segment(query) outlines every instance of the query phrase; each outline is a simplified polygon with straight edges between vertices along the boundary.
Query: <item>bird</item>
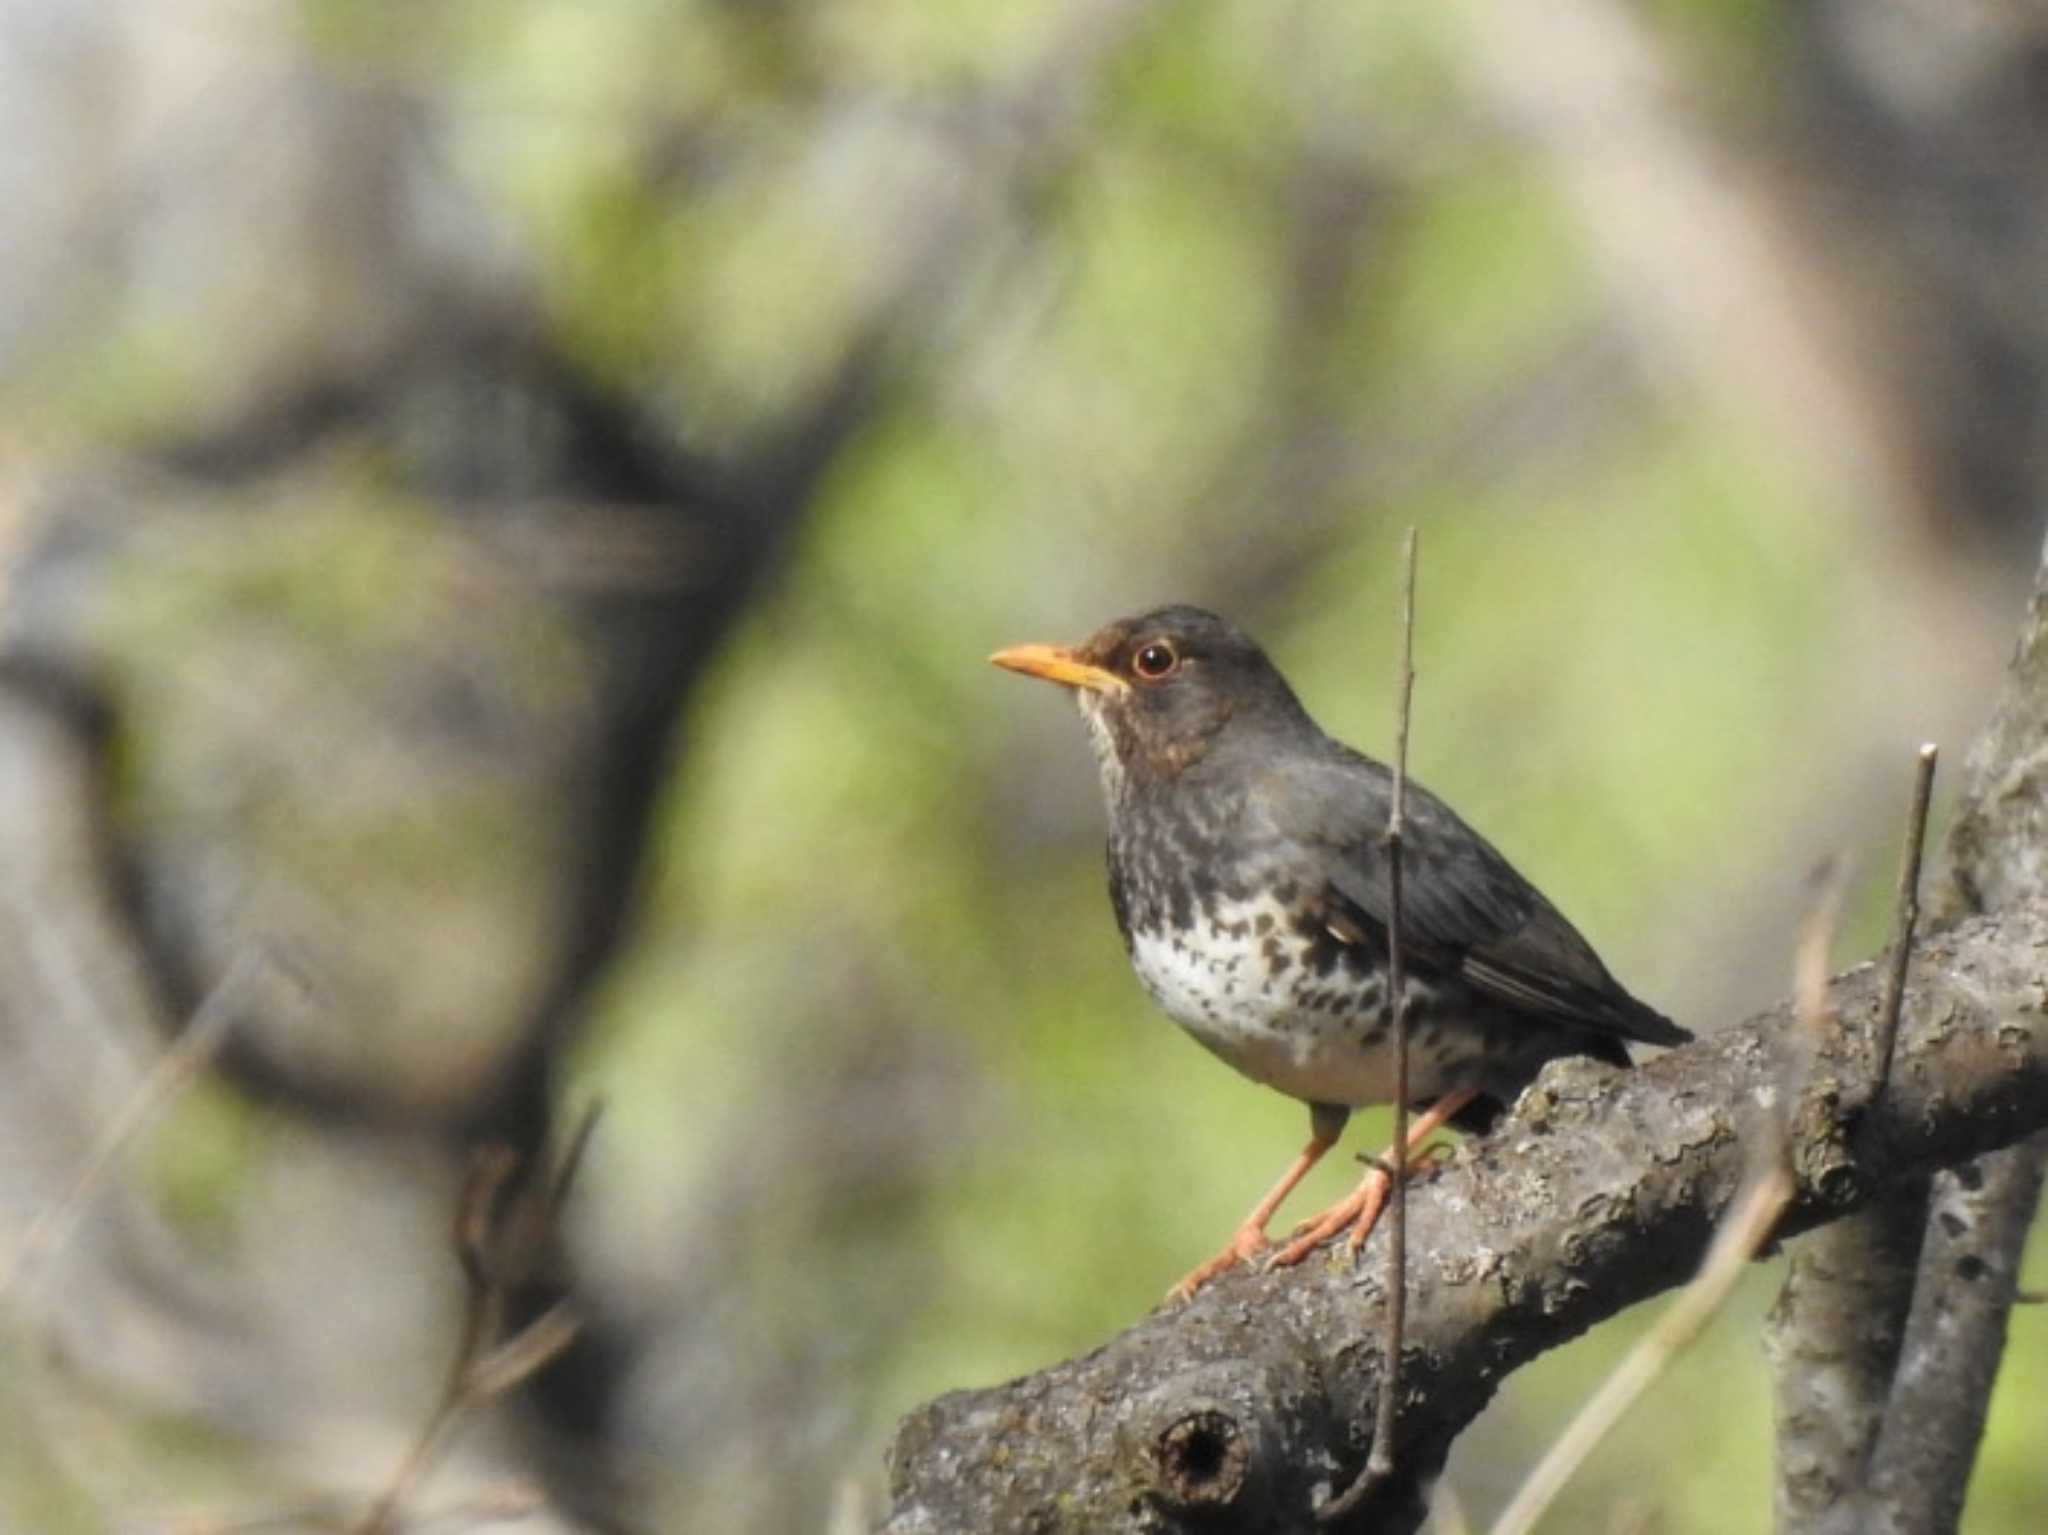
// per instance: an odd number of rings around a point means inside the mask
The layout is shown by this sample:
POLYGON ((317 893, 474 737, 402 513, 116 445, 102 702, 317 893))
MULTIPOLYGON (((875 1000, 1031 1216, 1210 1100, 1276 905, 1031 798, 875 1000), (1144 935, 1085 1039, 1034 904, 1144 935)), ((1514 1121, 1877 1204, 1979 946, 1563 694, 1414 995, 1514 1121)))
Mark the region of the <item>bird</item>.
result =
POLYGON ((1070 690, 1093 743, 1109 815, 1107 850, 1111 905, 1128 957, 1149 996, 1199 1043, 1245 1076, 1308 1105, 1311 1138, 1215 1255, 1167 1292, 1182 1302, 1229 1269, 1263 1258, 1268 1267, 1294 1265, 1347 1227, 1354 1259, 1373 1227, 1396 1169, 1442 1125, 1483 1134, 1550 1059, 1578 1054, 1627 1068, 1629 1044, 1682 1045, 1691 1034, 1627 992, 1559 910, 1442 800, 1411 780, 1404 789, 1401 934, 1411 1107, 1419 1111, 1406 1144, 1372 1163, 1354 1193, 1299 1226, 1287 1245, 1274 1249, 1265 1232, 1284 1199, 1338 1140, 1353 1109, 1391 1102, 1397 1090, 1388 991, 1389 856, 1386 834, 1394 783, 1390 767, 1326 735, 1259 644, 1225 619, 1195 606, 1171 605, 1108 623, 1079 647, 1028 643, 996 651, 993 664, 1070 690))

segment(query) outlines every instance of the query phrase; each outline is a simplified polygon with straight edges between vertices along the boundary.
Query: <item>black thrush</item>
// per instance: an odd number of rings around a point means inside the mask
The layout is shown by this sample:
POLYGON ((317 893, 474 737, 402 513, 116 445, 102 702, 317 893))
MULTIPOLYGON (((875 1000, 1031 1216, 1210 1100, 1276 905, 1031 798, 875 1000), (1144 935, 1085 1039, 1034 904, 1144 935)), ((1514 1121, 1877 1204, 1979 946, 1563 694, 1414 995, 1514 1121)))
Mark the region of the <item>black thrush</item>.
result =
MULTIPOLYGON (((1119 928, 1137 973, 1152 997, 1199 1042, 1246 1075, 1309 1104, 1312 1138, 1218 1254, 1173 1288, 1179 1298, 1267 1248, 1265 1229, 1281 1201, 1335 1142, 1354 1107, 1392 1101, 1394 1068, 1387 994, 1388 861, 1385 844, 1392 771, 1324 734, 1259 646, 1225 620, 1195 607, 1173 606, 1109 624, 1079 649, 1027 644, 997 652, 995 664, 1072 688, 1096 749, 1110 815, 1110 893, 1119 928)), ((1482 1133, 1550 1058, 1580 1053, 1626 1067, 1626 1041, 1674 1046, 1691 1036, 1625 991, 1567 919, 1443 802, 1411 782, 1405 802, 1402 934, 1414 1123, 1403 1157, 1445 1122, 1482 1133)), ((1376 1165, 1353 1195, 1303 1225, 1271 1262, 1293 1264, 1348 1225, 1354 1254, 1375 1222, 1389 1183, 1376 1165)))

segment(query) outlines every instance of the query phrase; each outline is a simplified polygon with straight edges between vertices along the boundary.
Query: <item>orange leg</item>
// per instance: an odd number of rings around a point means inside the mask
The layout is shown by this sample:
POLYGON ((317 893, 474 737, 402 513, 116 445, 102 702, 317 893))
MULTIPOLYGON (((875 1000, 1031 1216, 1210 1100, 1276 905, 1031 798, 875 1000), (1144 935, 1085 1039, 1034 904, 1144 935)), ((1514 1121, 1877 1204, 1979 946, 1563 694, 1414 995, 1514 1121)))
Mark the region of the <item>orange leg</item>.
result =
MULTIPOLYGON (((1367 1173, 1356 1190, 1347 1198, 1297 1228, 1294 1239, 1270 1258, 1268 1268, 1295 1265, 1349 1224, 1352 1228, 1347 1245, 1354 1258, 1375 1226, 1392 1184, 1387 1174, 1377 1163, 1367 1173)), ((1464 1090, 1444 1096, 1410 1125, 1405 1149, 1390 1146, 1380 1161, 1404 1169, 1420 1145, 1437 1129, 1477 1096, 1476 1091, 1464 1090)))
POLYGON ((1339 1106, 1311 1105, 1312 1136, 1306 1146, 1240 1224, 1223 1250, 1188 1274, 1168 1291, 1167 1300, 1171 1303, 1186 1302, 1204 1285, 1234 1266, 1252 1261, 1269 1246, 1264 1230, 1282 1202, 1337 1141, 1350 1111, 1339 1106))

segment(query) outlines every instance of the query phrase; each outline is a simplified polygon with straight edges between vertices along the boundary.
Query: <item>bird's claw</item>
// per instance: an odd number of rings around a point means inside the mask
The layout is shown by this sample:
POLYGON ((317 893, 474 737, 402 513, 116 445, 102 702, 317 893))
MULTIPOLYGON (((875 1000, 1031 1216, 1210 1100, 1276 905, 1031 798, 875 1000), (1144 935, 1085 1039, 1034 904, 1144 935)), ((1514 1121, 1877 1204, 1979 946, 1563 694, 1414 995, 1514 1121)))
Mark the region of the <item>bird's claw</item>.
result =
POLYGON ((1302 1223, 1291 1241, 1270 1255, 1265 1264, 1266 1270, 1295 1266, 1357 1219, 1362 1202, 1347 1201, 1315 1219, 1302 1223))
POLYGON ((1224 1272, 1241 1265, 1250 1266, 1264 1255, 1270 1245, 1262 1230, 1249 1225, 1239 1227, 1225 1248, 1184 1277, 1169 1289, 1164 1302, 1169 1305, 1184 1305, 1202 1288, 1224 1272))
POLYGON ((1352 1195, 1295 1228, 1292 1240, 1269 1257, 1265 1263, 1266 1270, 1297 1265, 1319 1247, 1349 1227, 1351 1232, 1347 1245, 1349 1255, 1355 1258, 1373 1228, 1384 1205, 1392 1181, 1375 1169, 1352 1195))

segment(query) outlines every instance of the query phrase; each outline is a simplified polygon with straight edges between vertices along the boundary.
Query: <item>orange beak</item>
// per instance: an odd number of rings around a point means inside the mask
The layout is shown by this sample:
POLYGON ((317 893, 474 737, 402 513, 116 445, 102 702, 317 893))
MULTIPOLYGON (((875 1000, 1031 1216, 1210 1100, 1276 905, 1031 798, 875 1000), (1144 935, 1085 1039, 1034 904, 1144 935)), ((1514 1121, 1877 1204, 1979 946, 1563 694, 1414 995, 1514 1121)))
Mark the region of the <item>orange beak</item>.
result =
POLYGON ((1080 658, 1076 652, 1066 647, 1033 644, 1010 647, 994 653, 988 659, 997 666, 1071 687, 1087 689, 1105 694, 1126 692, 1127 684, 1113 673, 1080 658))

